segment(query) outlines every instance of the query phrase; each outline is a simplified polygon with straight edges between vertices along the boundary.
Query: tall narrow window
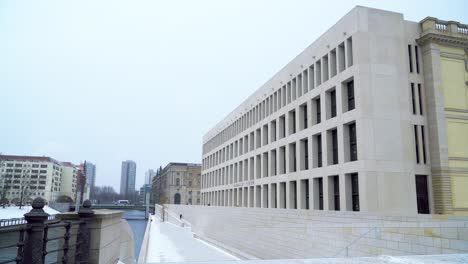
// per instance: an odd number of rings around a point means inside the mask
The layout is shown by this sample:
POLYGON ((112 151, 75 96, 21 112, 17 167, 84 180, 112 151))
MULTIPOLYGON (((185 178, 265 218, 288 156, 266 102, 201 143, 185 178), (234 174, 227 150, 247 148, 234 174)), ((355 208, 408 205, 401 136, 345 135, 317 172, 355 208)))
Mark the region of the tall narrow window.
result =
POLYGON ((313 124, 317 124, 321 123, 321 106, 320 97, 316 97, 318 98, 312 100, 312 112, 313 124))
POLYGON ((348 125, 349 135, 350 159, 350 161, 356 161, 357 159, 357 151, 356 132, 356 124, 354 123, 348 125))
POLYGON ((290 135, 296 133, 296 111, 294 110, 290 110, 288 114, 288 135, 290 135))
POLYGON ((419 165, 420 162, 419 155, 419 147, 418 138, 417 125, 414 125, 414 131, 415 147, 416 161, 419 165))
POLYGON ((307 179, 302 179, 304 180, 300 180, 300 187, 299 185, 300 191, 301 209, 309 209, 309 180, 307 179))
POLYGON ((337 133, 337 129, 335 129, 330 131, 331 139, 332 161, 331 159, 331 163, 333 164, 338 164, 338 144, 337 133))
POLYGON ((307 69, 303 71, 303 80, 302 82, 303 94, 306 94, 309 90, 309 82, 308 71, 307 69))
POLYGON ((357 173, 353 173, 350 175, 351 181, 351 186, 352 204, 352 210, 355 211, 360 211, 359 200, 359 190, 358 179, 358 175, 357 173))
POLYGON ((316 138, 317 142, 317 163, 318 167, 322 167, 322 137, 320 133, 316 138))
POLYGON ((290 181, 289 184, 289 209, 297 209, 297 182, 295 181, 290 181))
POLYGON ((333 88, 326 92, 325 100, 326 99, 325 105, 326 107, 326 118, 328 119, 332 118, 336 116, 337 109, 336 108, 336 90, 337 89, 333 88))
POLYGON ((413 114, 416 115, 416 105, 415 94, 414 83, 411 83, 411 88, 412 108, 413 114))
POLYGON ((416 67, 416 71, 419 75, 420 72, 419 65, 419 63, 418 48, 419 47, 415 45, 415 59, 416 67))
POLYGON ((316 87, 320 85, 321 83, 321 77, 322 73, 321 68, 321 63, 320 59, 316 62, 315 67, 316 85, 315 85, 316 87))
POLYGON ((323 69, 323 82, 327 81, 329 78, 329 64, 328 55, 324 55, 326 56, 322 57, 323 69))
POLYGON ((416 184, 417 204, 417 209, 419 214, 428 214, 430 213, 429 204, 428 185, 427 180, 427 176, 425 175, 416 175, 416 184))
POLYGON ((409 65, 410 73, 414 72, 413 71, 412 60, 412 49, 411 45, 408 45, 408 53, 409 65))
POLYGON ((339 176, 332 176, 333 190, 333 198, 334 210, 339 211, 340 209, 340 198, 339 181, 339 176))
POLYGON ((421 131, 422 147, 423 161, 425 165, 426 163, 426 149, 425 144, 426 146, 425 141, 425 133, 424 126, 421 126, 421 131))
POLYGON ((283 115, 279 117, 279 137, 280 139, 285 137, 286 128, 285 119, 285 115, 283 115))
POLYGON ((348 106, 348 111, 353 110, 355 107, 354 87, 354 81, 351 81, 347 83, 347 88, 348 106))
POLYGON ((280 147, 279 154, 279 164, 280 169, 279 173, 281 174, 285 174, 286 172, 286 147, 284 146, 282 147, 280 147))
POLYGON ((301 131, 302 129, 306 129, 308 126, 308 121, 307 114, 308 116, 307 109, 307 103, 303 103, 305 104, 301 105, 299 109, 300 109, 300 127, 301 131))
POLYGON ((296 143, 290 143, 289 146, 289 172, 296 172, 297 170, 297 166, 296 168, 297 163, 296 156, 296 143))
POLYGON ((346 68, 345 61, 345 47, 344 43, 341 43, 338 47, 338 68, 339 72, 341 72, 346 68))
POLYGON ((419 106, 420 114, 423 115, 423 104, 422 99, 421 88, 421 84, 418 83, 418 92, 419 106))
POLYGON ((331 110, 331 118, 332 118, 336 116, 336 90, 334 90, 330 92, 330 96, 331 110))
POLYGON ((346 45, 347 61, 347 66, 349 67, 353 65, 353 48, 352 37, 351 37, 346 40, 346 45))
POLYGON ((318 180, 318 194, 319 210, 323 210, 323 179, 321 178, 316 179, 318 180))
POLYGON ((308 138, 307 138, 300 140, 300 169, 303 170, 307 170, 309 169, 308 156, 308 138))
POLYGON ((270 142, 272 142, 276 141, 276 121, 274 120, 275 121, 271 121, 270 126, 270 142))

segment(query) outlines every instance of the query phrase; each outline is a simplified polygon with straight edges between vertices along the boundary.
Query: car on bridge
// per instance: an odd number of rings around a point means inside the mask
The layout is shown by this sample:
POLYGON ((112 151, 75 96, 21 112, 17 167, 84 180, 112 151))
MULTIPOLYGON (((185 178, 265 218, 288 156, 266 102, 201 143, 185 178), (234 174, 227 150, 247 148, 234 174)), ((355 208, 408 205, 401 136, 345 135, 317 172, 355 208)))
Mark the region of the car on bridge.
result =
POLYGON ((116 205, 130 205, 130 204, 129 200, 119 200, 113 203, 116 205))

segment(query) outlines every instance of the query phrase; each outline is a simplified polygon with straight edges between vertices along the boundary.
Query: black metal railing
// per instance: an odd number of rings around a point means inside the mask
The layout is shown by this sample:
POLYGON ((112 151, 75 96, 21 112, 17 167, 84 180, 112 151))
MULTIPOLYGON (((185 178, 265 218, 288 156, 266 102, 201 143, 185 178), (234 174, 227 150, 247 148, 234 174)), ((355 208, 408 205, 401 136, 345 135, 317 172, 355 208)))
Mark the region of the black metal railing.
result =
POLYGON ((61 263, 89 263, 90 236, 89 223, 94 213, 90 208, 91 204, 87 199, 79 211, 77 220, 61 220, 49 215, 44 212, 43 208, 45 204, 43 199, 37 197, 32 204, 33 209, 22 218, 15 219, 10 221, 4 221, 5 225, 0 226, 0 264, 13 263, 26 264, 61 263))
MULTIPOLYGON (((0 227, 11 226, 27 224, 27 222, 24 217, 20 218, 2 219, 0 219, 0 227)), ((48 220, 52 220, 55 219, 55 215, 49 215, 48 218, 48 220)))

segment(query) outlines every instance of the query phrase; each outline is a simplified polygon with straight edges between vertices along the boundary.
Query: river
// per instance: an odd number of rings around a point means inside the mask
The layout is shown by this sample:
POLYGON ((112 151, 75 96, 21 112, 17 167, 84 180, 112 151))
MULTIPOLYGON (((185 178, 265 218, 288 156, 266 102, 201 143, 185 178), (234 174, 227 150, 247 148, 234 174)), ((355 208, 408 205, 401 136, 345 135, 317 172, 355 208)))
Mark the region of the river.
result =
POLYGON ((126 219, 132 229, 132 230, 134 234, 134 256, 137 261, 138 257, 140 250, 145 231, 146 227, 147 221, 145 218, 145 211, 133 210, 123 210, 124 212, 123 218, 126 219))

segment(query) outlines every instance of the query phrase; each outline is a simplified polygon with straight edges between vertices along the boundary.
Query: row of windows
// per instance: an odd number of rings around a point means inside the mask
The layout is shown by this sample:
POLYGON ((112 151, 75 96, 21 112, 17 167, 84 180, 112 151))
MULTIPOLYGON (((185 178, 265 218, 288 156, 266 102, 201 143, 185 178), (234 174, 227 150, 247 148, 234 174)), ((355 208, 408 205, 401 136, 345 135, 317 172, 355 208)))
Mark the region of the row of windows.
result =
MULTIPOLYGON (((6 185, 5 184, 4 189, 20 189, 21 186, 17 185, 9 186, 11 185, 6 185)), ((45 190, 45 186, 38 186, 37 189, 44 190, 45 190)), ((29 186, 29 189, 36 189, 36 186, 29 186)))
MULTIPOLYGON (((44 196, 44 192, 32 192, 28 195, 31 195, 44 196)), ((7 192, 8 195, 18 195, 21 193, 19 192, 7 192)))
MULTIPOLYGON (((17 163, 15 164, 11 163, 7 163, 6 166, 9 167, 29 167, 29 166, 21 164, 22 163, 17 163)), ((40 168, 46 168, 49 166, 46 164, 42 164, 41 163, 40 168)), ((35 168, 39 168, 39 164, 32 164, 32 167, 35 168)), ((55 165, 54 168, 55 170, 55 165)), ((58 167, 57 168, 58 170, 58 167)))
MULTIPOLYGON (((203 159, 202 165, 204 170, 211 168, 217 165, 249 152, 292 134, 322 122, 322 100, 320 94, 308 103, 304 103, 297 108, 290 111, 267 124, 244 136, 214 153, 203 159)), ((354 82, 352 79, 342 83, 341 94, 342 92, 342 111, 345 112, 355 109, 354 82)), ((335 86, 325 92, 325 101, 326 119, 330 119, 337 116, 336 92, 335 86)))
MULTIPOLYGON (((10 183, 18 184, 22 182, 19 180, 5 180, 5 184, 12 184, 10 183)), ((25 182, 25 184, 37 184, 37 181, 31 181, 28 183, 25 182)), ((46 184, 46 181, 39 181, 39 184, 46 184)))
POLYGON ((292 102, 314 88, 343 71, 348 67, 353 66, 352 38, 350 37, 322 57, 318 59, 303 71, 283 85, 268 97, 258 104, 254 106, 247 112, 218 134, 203 145, 203 154, 205 154, 238 134, 259 122, 274 112, 292 102))
MULTIPOLYGON (((336 127, 323 132, 313 135, 311 138, 307 137, 300 140, 259 154, 206 173, 202 174, 202 188, 218 186, 273 176, 307 170, 311 167, 316 168, 323 166, 322 138, 322 134, 327 137, 327 165, 334 165, 339 163, 338 130, 336 127), (311 144, 312 154, 309 150, 309 140, 312 140, 311 144), (308 160, 311 154, 312 159, 308 160)), ((353 122, 343 125, 344 159, 345 162, 356 161, 358 158, 357 148, 356 123, 353 122)))
MULTIPOLYGON (((23 176, 24 175, 17 174, 11 175, 13 174, 5 174, 5 178, 22 178, 23 176)), ((37 176, 39 175, 31 175, 30 178, 32 179, 36 178, 45 179, 48 177, 44 175, 37 176)))
POLYGON ((337 210, 360 211, 359 194, 359 178, 357 173, 350 173, 341 176, 337 175, 298 180, 245 187, 202 193, 203 205, 228 206, 275 208, 329 210, 337 210), (340 189, 340 176, 344 181, 344 189, 340 189), (329 208, 325 208, 325 197, 329 208), (344 204, 342 204, 342 197, 344 197, 344 204))
MULTIPOLYGON (((15 170, 11 169, 6 169, 6 172, 8 172, 23 173, 21 172, 25 173, 29 173, 29 171, 28 170, 14 169, 15 170)), ((47 170, 40 170, 39 173, 47 173, 47 170)), ((38 173, 38 170, 31 170, 31 173, 38 173)))

